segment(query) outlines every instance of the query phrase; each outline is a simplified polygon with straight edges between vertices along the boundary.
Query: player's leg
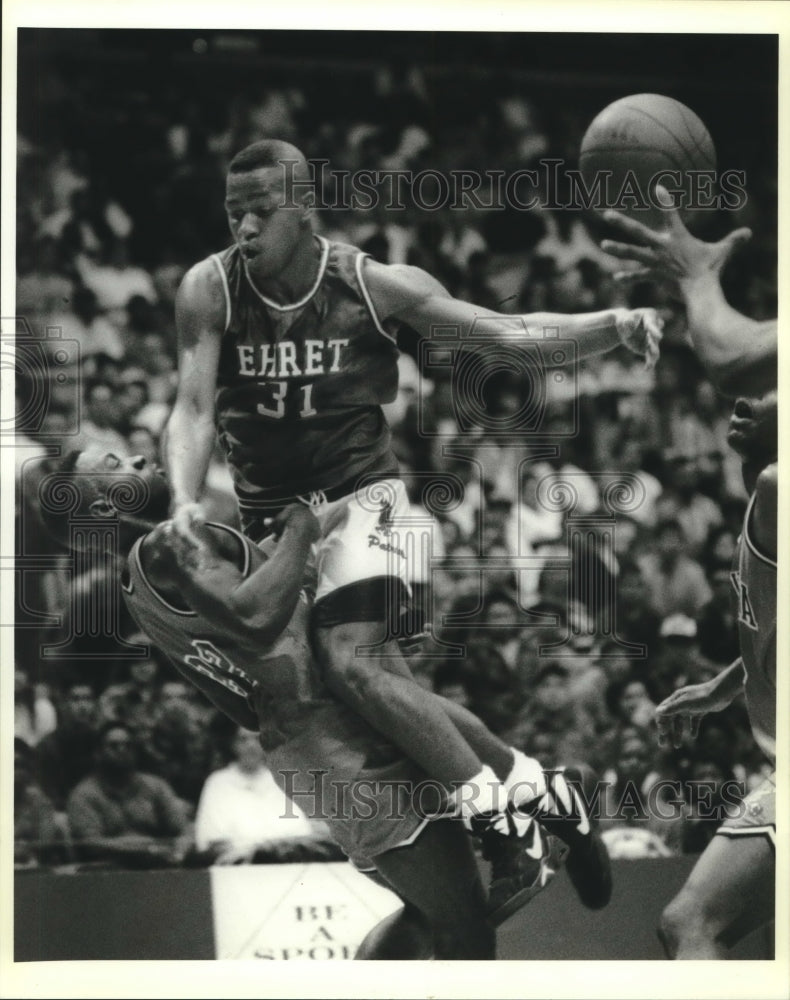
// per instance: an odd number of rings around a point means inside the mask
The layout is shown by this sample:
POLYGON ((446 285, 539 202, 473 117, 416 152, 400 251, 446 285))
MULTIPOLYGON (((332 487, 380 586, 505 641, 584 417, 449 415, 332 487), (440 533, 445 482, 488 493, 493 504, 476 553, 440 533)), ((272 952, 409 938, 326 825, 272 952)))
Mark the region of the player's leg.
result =
POLYGON ((773 845, 768 835, 757 833, 749 835, 725 836, 718 832, 700 857, 684 886, 663 912, 659 928, 659 936, 669 957, 679 959, 718 959, 726 957, 728 948, 746 934, 773 919, 774 907, 775 858, 773 845))
POLYGON ((434 958, 466 960, 495 958, 495 931, 486 914, 486 896, 472 848, 462 824, 453 819, 441 819, 429 823, 413 844, 385 852, 374 859, 376 866, 400 897, 422 914, 431 930, 434 958))
POLYGON ((407 902, 402 908, 382 920, 369 932, 360 945, 355 956, 355 960, 419 960, 432 958, 433 952, 432 931, 427 919, 415 906, 407 902))
POLYGON ((427 697, 427 692, 415 681, 395 641, 387 638, 387 627, 383 621, 350 621, 325 628, 320 627, 315 630, 315 648, 324 669, 324 680, 331 691, 425 770, 429 776, 451 788, 457 783, 468 782, 480 774, 484 765, 436 698, 427 697))

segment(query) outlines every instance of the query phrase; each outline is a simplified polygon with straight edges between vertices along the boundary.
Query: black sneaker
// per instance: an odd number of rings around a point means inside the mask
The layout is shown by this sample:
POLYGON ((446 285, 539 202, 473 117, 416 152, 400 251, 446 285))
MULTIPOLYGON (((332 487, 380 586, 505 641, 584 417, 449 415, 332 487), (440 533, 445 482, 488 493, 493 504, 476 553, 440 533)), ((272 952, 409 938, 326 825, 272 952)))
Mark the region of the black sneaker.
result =
POLYGON ((570 767, 560 771, 545 772, 548 784, 547 794, 524 808, 515 810, 517 814, 526 814, 537 819, 547 832, 563 841, 568 849, 565 865, 568 875, 581 902, 589 909, 601 909, 610 902, 612 891, 611 865, 607 849, 586 810, 582 794, 584 776, 579 769, 570 767))
POLYGON ((483 858, 489 862, 491 867, 487 914, 493 925, 498 926, 546 887, 562 863, 562 852, 568 850, 557 839, 548 837, 537 822, 530 823, 524 832, 518 833, 523 819, 514 826, 512 818, 508 817, 509 834, 501 831, 501 817, 497 817, 498 821, 481 830, 478 822, 475 831, 480 838, 483 858))

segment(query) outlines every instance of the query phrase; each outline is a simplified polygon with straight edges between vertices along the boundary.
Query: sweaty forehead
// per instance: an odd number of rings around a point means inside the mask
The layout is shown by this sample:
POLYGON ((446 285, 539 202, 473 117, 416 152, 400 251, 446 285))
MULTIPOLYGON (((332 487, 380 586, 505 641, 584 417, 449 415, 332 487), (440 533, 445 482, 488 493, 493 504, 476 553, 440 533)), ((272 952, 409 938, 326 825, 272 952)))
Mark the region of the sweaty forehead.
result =
POLYGON ((228 175, 226 183, 226 203, 254 199, 269 199, 282 193, 284 181, 283 167, 278 166, 260 168, 247 172, 228 175))

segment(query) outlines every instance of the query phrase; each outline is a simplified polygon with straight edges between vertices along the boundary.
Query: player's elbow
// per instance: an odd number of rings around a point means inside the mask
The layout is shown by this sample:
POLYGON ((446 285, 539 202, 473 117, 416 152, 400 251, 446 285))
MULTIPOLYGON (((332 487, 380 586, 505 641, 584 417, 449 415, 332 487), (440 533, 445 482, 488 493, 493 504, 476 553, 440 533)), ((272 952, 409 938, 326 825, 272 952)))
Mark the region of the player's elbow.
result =
POLYGON ((238 627, 237 636, 239 641, 247 648, 252 651, 259 651, 263 647, 270 645, 283 633, 290 619, 290 615, 281 609, 274 609, 237 617, 238 627))

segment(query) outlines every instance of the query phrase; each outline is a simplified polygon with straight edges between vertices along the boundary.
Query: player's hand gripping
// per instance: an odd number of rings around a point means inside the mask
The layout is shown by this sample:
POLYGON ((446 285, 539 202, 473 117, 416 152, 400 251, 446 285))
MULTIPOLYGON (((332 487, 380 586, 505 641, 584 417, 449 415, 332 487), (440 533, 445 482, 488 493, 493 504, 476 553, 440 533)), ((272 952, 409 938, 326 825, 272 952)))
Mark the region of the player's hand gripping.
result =
POLYGON ((695 238, 685 226, 671 196, 660 184, 656 189, 657 200, 664 205, 667 225, 664 229, 655 230, 634 219, 616 211, 608 210, 603 215, 604 220, 618 229, 630 242, 626 243, 608 239, 602 241, 601 248, 608 254, 619 259, 637 262, 644 266, 616 274, 615 279, 619 281, 642 280, 646 278, 673 279, 681 283, 707 277, 717 277, 736 249, 752 237, 751 230, 745 227, 737 229, 716 243, 708 243, 695 238))
POLYGON ((175 535, 182 544, 192 548, 200 547, 200 542, 194 530, 206 522, 206 514, 202 505, 197 502, 189 502, 177 505, 173 511, 172 522, 172 528, 175 535))
POLYGON ((288 505, 274 518, 266 519, 265 524, 270 527, 274 537, 279 540, 287 527, 303 526, 312 537, 310 539, 311 543, 316 542, 321 536, 321 527, 318 520, 306 504, 297 502, 288 505))
POLYGON ((616 323, 617 331, 621 342, 631 351, 644 359, 646 369, 652 369, 655 365, 660 354, 659 346, 662 336, 663 321, 654 308, 639 308, 617 310, 616 323))
POLYGON ((657 706, 655 714, 659 744, 663 747, 680 747, 686 738, 693 739, 697 737, 702 716, 708 713, 721 711, 731 703, 733 695, 708 681, 698 684, 685 686, 675 691, 657 706))

